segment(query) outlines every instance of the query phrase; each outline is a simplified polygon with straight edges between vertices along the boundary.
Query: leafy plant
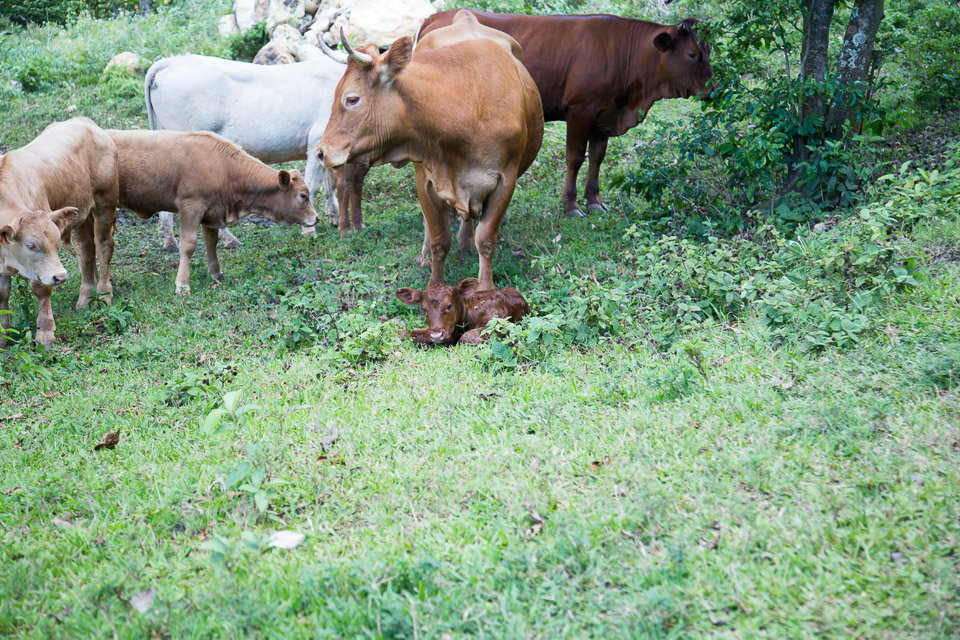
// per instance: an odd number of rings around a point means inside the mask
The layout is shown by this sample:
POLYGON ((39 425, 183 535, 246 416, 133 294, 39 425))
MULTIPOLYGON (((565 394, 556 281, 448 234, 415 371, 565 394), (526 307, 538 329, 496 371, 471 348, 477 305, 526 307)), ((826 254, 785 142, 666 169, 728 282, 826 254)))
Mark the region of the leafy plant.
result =
POLYGON ((257 405, 249 404, 238 406, 241 391, 235 390, 224 394, 221 407, 211 410, 205 417, 201 425, 201 433, 206 436, 212 436, 230 430, 234 430, 242 426, 249 419, 249 415, 261 408, 257 405))

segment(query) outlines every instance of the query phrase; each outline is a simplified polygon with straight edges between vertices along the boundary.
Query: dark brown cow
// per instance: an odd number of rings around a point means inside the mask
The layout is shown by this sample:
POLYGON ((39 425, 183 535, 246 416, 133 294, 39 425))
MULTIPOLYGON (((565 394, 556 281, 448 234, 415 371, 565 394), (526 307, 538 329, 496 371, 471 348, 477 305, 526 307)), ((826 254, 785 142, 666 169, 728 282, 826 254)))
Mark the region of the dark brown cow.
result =
MULTIPOLYGON (((639 123, 658 99, 685 98, 705 93, 707 81, 713 74, 709 61, 709 46, 699 46, 693 27, 699 21, 691 17, 673 26, 607 15, 561 16, 538 16, 498 14, 474 11, 479 23, 510 34, 523 48, 524 63, 538 87, 546 121, 564 121, 568 122, 566 151, 567 173, 563 190, 564 212, 570 215, 583 215, 577 203, 576 179, 589 143, 589 167, 585 190, 588 212, 606 211, 599 188, 599 169, 606 153, 608 138, 621 135, 639 123)), ((420 38, 451 23, 459 10, 454 9, 433 14, 421 25, 420 38)))
POLYGON ((530 310, 527 303, 518 290, 511 288, 496 290, 479 291, 479 281, 474 278, 466 278, 455 287, 447 285, 433 285, 422 291, 405 287, 396 292, 397 299, 409 305, 419 305, 427 315, 428 328, 413 330, 411 337, 416 343, 424 345, 440 345, 462 343, 474 344, 487 339, 481 334, 492 318, 506 318, 518 323, 530 310))
POLYGON ((459 24, 448 28, 461 31, 463 40, 436 49, 414 52, 412 38, 399 38, 383 56, 370 44, 361 53, 348 49, 352 57, 337 89, 332 113, 316 153, 327 168, 338 168, 348 163, 370 165, 415 163, 417 190, 431 240, 432 268, 430 284, 443 284, 443 266, 451 241, 447 212, 452 206, 466 219, 479 219, 475 243, 480 257, 479 278, 481 289, 493 289, 492 261, 501 222, 512 197, 517 178, 531 165, 541 145, 543 130, 542 110, 536 87, 521 63, 498 40, 475 36, 469 26, 471 18, 466 11, 459 24))

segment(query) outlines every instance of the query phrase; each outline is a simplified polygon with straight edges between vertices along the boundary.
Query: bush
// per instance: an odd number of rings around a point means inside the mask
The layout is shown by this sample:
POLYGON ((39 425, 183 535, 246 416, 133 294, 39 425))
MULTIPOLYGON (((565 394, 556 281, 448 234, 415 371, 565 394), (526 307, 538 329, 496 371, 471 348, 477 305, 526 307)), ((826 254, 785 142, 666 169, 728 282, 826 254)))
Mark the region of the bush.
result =
MULTIPOLYGON (((85 11, 94 17, 101 18, 116 15, 120 12, 139 12, 139 0, 6 0, 0 4, 0 16, 18 24, 25 25, 31 23, 37 24, 52 23, 62 25, 71 21, 85 11)), ((171 4, 177 0, 154 0, 154 8, 171 4)))
POLYGON ((904 38, 901 63, 909 71, 913 99, 919 107, 930 109, 960 108, 960 12, 954 3, 935 0, 915 13, 910 21, 903 21, 908 37, 904 38))
POLYGON ((264 21, 255 26, 242 32, 232 35, 228 39, 228 48, 230 57, 235 60, 252 61, 263 46, 265 46, 270 40, 270 34, 264 21))

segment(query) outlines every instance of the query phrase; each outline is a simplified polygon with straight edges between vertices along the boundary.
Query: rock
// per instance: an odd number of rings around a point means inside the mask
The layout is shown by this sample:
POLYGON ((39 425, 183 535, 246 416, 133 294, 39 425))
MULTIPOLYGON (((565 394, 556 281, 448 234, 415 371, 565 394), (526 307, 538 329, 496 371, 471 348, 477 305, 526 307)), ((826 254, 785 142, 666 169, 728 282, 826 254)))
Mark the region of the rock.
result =
POLYGON ((305 541, 305 535, 301 533, 287 530, 275 531, 270 537, 268 545, 271 548, 278 548, 286 550, 291 550, 300 546, 305 541))
POLYGON ((267 65, 290 64, 296 61, 294 57, 289 53, 281 50, 275 42, 271 41, 262 48, 255 56, 253 62, 255 64, 267 65))
POLYGON ((436 11, 428 0, 393 0, 388 3, 377 0, 354 0, 333 23, 331 31, 338 34, 341 25, 346 35, 355 46, 374 42, 379 48, 387 48, 397 39, 405 35, 415 37, 424 20, 436 11))
POLYGON ((268 31, 272 33, 277 26, 286 24, 293 25, 298 25, 305 15, 304 0, 269 0, 269 6, 268 15, 266 21, 268 31))
POLYGON ((104 70, 105 72, 114 67, 118 67, 131 74, 142 72, 142 66, 140 57, 135 53, 128 51, 124 51, 113 56, 107 64, 104 70))
POLYGON ((322 52, 314 46, 308 44, 299 31, 289 25, 279 25, 273 33, 272 42, 276 46, 279 51, 292 57, 296 61, 300 61, 316 59, 325 56, 322 52))
POLYGON ((306 14, 314 15, 318 11, 319 7, 319 3, 315 0, 305 0, 304 5, 304 10, 306 14))
POLYGON ((234 14, 227 14, 229 15, 222 16, 219 21, 218 28, 220 35, 226 37, 240 32, 240 30, 234 14))
POLYGON ((233 14, 239 30, 244 31, 253 27, 264 21, 269 14, 270 0, 235 0, 233 14))

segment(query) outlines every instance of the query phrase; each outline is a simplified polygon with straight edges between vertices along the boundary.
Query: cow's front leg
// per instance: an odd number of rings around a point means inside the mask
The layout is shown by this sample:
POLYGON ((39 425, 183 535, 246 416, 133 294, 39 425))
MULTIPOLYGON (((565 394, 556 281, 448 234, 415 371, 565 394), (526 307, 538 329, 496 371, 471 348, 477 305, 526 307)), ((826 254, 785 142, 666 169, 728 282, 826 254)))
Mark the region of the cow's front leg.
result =
POLYGON ((208 270, 213 280, 219 282, 223 282, 225 278, 222 274, 217 254, 217 248, 218 230, 207 226, 202 226, 205 244, 206 257, 208 270))
POLYGON ((487 338, 481 335, 483 328, 475 328, 464 333, 459 340, 459 344, 479 344, 479 343, 487 340, 487 338))
POLYGON ((354 230, 358 231, 365 228, 362 216, 362 195, 365 178, 370 169, 370 165, 354 165, 354 169, 351 177, 350 190, 351 225, 354 230))
POLYGON ((98 280, 97 263, 97 256, 93 215, 88 214, 86 219, 79 223, 72 231, 72 243, 76 247, 81 277, 81 282, 76 309, 83 309, 88 307, 96 292, 95 288, 98 280))
POLYGON ((194 207, 180 207, 180 258, 176 281, 176 294, 181 295, 190 295, 189 263, 197 246, 200 222, 203 215, 202 208, 194 207))
POLYGON ((594 134, 589 140, 589 156, 588 175, 584 191, 587 204, 587 213, 604 213, 609 210, 603 202, 600 191, 599 178, 600 168, 606 154, 609 137, 594 134))
POLYGON ((566 175, 563 190, 563 206, 565 215, 576 217, 581 217, 585 215, 580 209, 577 202, 577 181, 578 173, 584 161, 591 127, 593 122, 592 117, 580 114, 569 114, 566 147, 566 175))
POLYGON ((443 284, 443 270, 445 259, 449 251, 451 243, 451 238, 449 222, 447 216, 448 207, 433 191, 432 187, 428 183, 425 170, 418 164, 416 168, 418 197, 423 211, 427 231, 430 237, 431 273, 429 285, 443 284))
POLYGON ((158 215, 158 231, 163 249, 169 252, 174 252, 178 251, 179 247, 174 234, 174 212, 162 211, 158 215))
POLYGON ((112 207, 106 207, 101 211, 91 212, 90 217, 93 221, 94 242, 99 268, 99 278, 97 284, 97 290, 106 304, 112 304, 112 285, 110 279, 110 267, 115 246, 114 237, 116 218, 116 209, 112 207))
POLYGON ((10 324, 8 311, 9 311, 9 300, 12 284, 11 276, 4 275, 0 275, 0 349, 6 346, 6 338, 10 324))
POLYGON ((56 326, 54 320, 51 301, 52 292, 53 288, 40 282, 41 281, 31 280, 32 290, 38 301, 37 330, 35 340, 46 347, 50 347, 53 343, 56 326))
MULTIPOLYGON (((312 133, 308 139, 308 154, 306 163, 304 179, 309 191, 310 202, 316 207, 318 193, 322 183, 324 191, 324 211, 332 224, 337 224, 338 210, 337 187, 334 172, 323 167, 322 163, 316 158, 316 145, 322 135, 322 131, 316 134, 312 133)), ((307 229, 313 234, 317 233, 313 227, 301 229, 303 234, 307 229)))
POLYGON ((476 247, 479 254, 479 269, 478 278, 479 283, 479 291, 495 289, 492 277, 492 260, 497 244, 499 228, 513 195, 516 183, 517 172, 516 167, 508 167, 501 176, 497 187, 484 204, 484 209, 475 236, 476 247))
POLYGON ((227 250, 234 249, 243 246, 243 244, 228 228, 219 229, 219 237, 223 243, 223 248, 227 250))

